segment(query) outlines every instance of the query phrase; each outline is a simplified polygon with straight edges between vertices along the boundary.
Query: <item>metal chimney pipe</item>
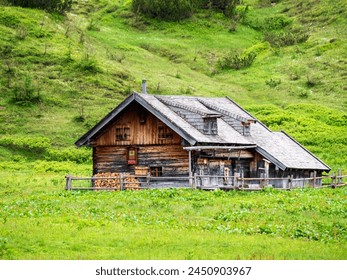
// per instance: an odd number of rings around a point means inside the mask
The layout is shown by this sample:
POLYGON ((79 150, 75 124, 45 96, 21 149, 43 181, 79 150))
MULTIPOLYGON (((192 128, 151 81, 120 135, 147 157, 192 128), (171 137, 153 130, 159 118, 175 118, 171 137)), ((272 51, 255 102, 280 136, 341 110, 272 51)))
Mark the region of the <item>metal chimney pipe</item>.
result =
POLYGON ((146 79, 143 79, 142 82, 142 94, 147 94, 146 81, 146 79))

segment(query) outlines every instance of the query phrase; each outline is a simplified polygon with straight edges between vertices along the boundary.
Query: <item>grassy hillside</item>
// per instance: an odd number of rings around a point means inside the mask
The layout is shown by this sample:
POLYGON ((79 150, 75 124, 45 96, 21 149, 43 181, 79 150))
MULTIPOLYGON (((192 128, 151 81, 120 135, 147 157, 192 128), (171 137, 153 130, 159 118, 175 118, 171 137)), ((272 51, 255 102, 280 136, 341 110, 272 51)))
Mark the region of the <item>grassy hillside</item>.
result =
POLYGON ((268 5, 266 1, 244 1, 244 5, 238 8, 241 13, 248 4, 248 12, 237 22, 214 11, 201 11, 189 19, 179 22, 162 22, 145 18, 131 12, 129 1, 76 1, 71 12, 64 16, 47 13, 41 10, 4 6, 0 7, 0 37, 1 78, 0 115, 1 120, 0 155, 2 161, 64 160, 68 159, 79 162, 88 159, 88 152, 72 150, 74 141, 133 90, 139 90, 142 77, 148 79, 150 93, 214 96, 229 96, 275 130, 284 129, 333 167, 346 169, 346 110, 347 105, 345 77, 347 73, 346 58, 346 1, 337 1, 332 4, 328 1, 279 1, 274 5, 268 5), (237 70, 228 68, 228 61, 237 58, 247 57, 250 53, 256 55, 250 66, 237 70), (30 153, 26 143, 29 134, 32 142, 44 142, 40 153, 30 153), (307 40, 302 43, 294 43, 304 35, 307 40), (71 153, 72 157, 63 157, 63 153, 71 153))
MULTIPOLYGON (((273 196, 284 201, 284 212, 263 222, 262 227, 248 233, 246 224, 237 224, 241 232, 228 232, 228 227, 237 227, 229 216, 224 221, 217 209, 213 208, 206 221, 196 210, 202 205, 200 193, 195 193, 185 209, 178 200, 163 206, 165 199, 152 206, 151 211, 162 210, 167 214, 158 218, 164 225, 152 227, 153 238, 136 240, 137 233, 144 234, 152 220, 139 212, 133 217, 124 205, 117 205, 117 197, 109 210, 107 202, 113 194, 67 194, 63 191, 65 174, 91 175, 91 151, 87 149, 76 149, 73 143, 102 117, 121 102, 132 90, 140 91, 142 77, 147 79, 149 93, 206 96, 229 96, 274 130, 284 130, 333 168, 347 172, 347 36, 347 1, 287 0, 278 1, 258 0, 244 0, 242 5, 238 6, 235 18, 231 19, 216 11, 202 10, 190 18, 179 22, 165 22, 146 18, 132 12, 129 0, 95 0, 75 1, 72 10, 64 16, 39 10, 7 6, 0 0, 0 191, 3 225, 0 229, 0 258, 64 258, 68 251, 71 258, 92 258, 89 251, 79 240, 91 241, 95 236, 86 235, 91 225, 107 235, 116 230, 121 235, 132 232, 130 241, 118 239, 113 242, 140 244, 144 249, 157 243, 156 252, 147 256, 140 252, 141 258, 175 258, 162 252, 159 245, 177 247, 167 237, 175 235, 182 245, 175 254, 181 258, 207 258, 207 252, 197 250, 202 241, 194 237, 187 243, 184 238, 193 232, 204 237, 207 249, 212 244, 219 248, 211 258, 332 258, 346 258, 343 248, 346 229, 346 189, 327 192, 297 194, 299 204, 307 204, 304 199, 323 202, 319 206, 311 204, 310 224, 305 229, 306 209, 289 209, 294 197, 278 193, 256 196, 255 202, 260 215, 268 215, 265 200, 273 196), (72 227, 72 234, 64 244, 57 240, 56 233, 48 229, 45 238, 39 238, 41 226, 49 221, 51 229, 72 227), (258 246, 256 250, 242 251, 240 246, 235 255, 227 255, 226 244, 231 242, 258 246), (183 220, 177 219, 176 207, 182 207, 192 220, 184 219, 185 231, 175 226, 183 220), (306 245, 307 255, 288 249, 277 251, 286 244, 294 239, 298 248, 306 245), (277 228, 273 221, 292 212, 293 216, 283 227, 277 228), (333 196, 331 207, 338 207, 336 211, 324 204, 327 195, 333 196), (106 219, 105 225, 88 218, 92 217, 106 219), (37 223, 27 227, 28 219, 33 219, 37 223), (321 215, 325 216, 321 223, 314 222, 321 215), (57 248, 67 248, 55 254, 51 253, 57 248), (99 216, 105 212, 110 213, 110 217, 99 216), (212 220, 214 227, 206 228, 212 220), (198 226, 206 226, 204 230, 198 230, 198 226), (330 234, 335 235, 331 240, 326 237, 330 234), (225 234, 231 234, 225 242, 225 234), (269 247, 264 256, 262 250, 269 247)), ((153 201, 153 193, 134 194, 134 202, 128 193, 116 195, 140 209, 153 201)), ((118 255, 114 253, 104 258, 134 258, 131 254, 118 255)), ((244 198, 239 194, 228 202, 230 207, 244 198)), ((95 241, 94 247, 102 253, 108 249, 95 241)), ((210 195, 209 198, 217 204, 226 202, 210 195)), ((241 216, 254 221, 239 207, 241 216)))

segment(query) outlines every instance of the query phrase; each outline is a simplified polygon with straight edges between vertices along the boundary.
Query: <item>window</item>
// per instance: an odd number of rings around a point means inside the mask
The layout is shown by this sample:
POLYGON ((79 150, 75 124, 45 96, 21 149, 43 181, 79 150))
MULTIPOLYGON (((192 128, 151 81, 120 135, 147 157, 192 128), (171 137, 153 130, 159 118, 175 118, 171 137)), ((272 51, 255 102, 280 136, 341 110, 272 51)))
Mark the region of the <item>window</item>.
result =
POLYGON ((147 117, 147 113, 144 111, 143 111, 139 113, 139 121, 141 125, 144 125, 146 123, 147 117))
POLYGON ((119 141, 125 141, 130 140, 130 128, 128 127, 124 127, 118 126, 120 127, 116 127, 116 140, 119 141))
POLYGON ((163 173, 161 165, 160 167, 150 167, 150 175, 154 177, 160 177, 164 174, 163 173))
POLYGON ((161 122, 159 122, 158 125, 158 138, 161 139, 171 139, 173 138, 173 134, 171 129, 161 122))
POLYGON ((217 135, 217 118, 215 117, 205 117, 204 120, 204 128, 203 130, 205 134, 212 135, 217 135))
POLYGON ((243 122, 242 121, 243 129, 243 135, 246 136, 250 136, 250 123, 246 122, 247 123, 243 122))

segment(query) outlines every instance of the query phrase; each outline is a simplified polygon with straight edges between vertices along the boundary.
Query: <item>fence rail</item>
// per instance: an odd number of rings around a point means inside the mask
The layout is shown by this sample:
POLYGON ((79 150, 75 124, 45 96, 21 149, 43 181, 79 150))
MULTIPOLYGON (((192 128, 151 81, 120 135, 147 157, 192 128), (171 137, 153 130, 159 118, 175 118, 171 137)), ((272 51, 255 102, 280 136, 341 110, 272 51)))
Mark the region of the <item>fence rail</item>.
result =
POLYGON ((245 178, 237 176, 224 176, 202 175, 170 177, 138 176, 126 174, 120 174, 120 176, 102 177, 75 177, 71 175, 65 176, 66 180, 65 190, 135 190, 155 188, 170 188, 175 187, 201 189, 216 189, 253 191, 260 190, 268 186, 272 186, 278 189, 288 190, 297 188, 310 187, 317 188, 330 187, 335 188, 347 185, 347 175, 342 175, 339 170, 338 175, 333 174, 325 176, 308 178, 296 178, 289 176, 286 178, 245 178))

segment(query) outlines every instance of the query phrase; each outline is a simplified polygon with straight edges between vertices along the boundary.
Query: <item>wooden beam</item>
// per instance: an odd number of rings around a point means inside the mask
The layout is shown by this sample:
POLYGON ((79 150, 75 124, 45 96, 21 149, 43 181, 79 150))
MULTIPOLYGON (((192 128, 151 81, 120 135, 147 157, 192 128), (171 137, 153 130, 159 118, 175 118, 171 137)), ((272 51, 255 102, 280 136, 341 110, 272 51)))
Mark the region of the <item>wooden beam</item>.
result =
POLYGON ((258 146, 256 145, 251 145, 247 146, 197 146, 183 147, 183 149, 188 151, 199 150, 240 150, 256 148, 258 146))

